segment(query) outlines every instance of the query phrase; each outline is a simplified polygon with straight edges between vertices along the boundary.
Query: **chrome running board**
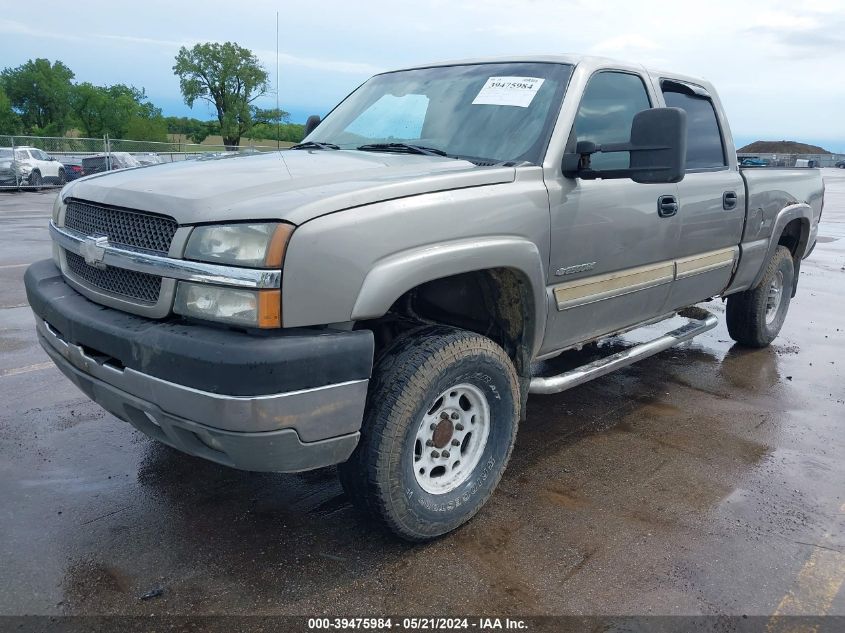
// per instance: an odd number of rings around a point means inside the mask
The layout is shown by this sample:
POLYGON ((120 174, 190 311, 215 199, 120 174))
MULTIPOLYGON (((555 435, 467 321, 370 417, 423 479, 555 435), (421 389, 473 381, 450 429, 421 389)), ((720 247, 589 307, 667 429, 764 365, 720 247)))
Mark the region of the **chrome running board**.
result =
POLYGON ((715 327, 718 322, 718 318, 702 308, 689 308, 677 314, 688 319, 688 323, 657 338, 560 374, 548 377, 535 377, 530 380, 529 394, 552 394, 561 392, 599 377, 687 341, 715 327))

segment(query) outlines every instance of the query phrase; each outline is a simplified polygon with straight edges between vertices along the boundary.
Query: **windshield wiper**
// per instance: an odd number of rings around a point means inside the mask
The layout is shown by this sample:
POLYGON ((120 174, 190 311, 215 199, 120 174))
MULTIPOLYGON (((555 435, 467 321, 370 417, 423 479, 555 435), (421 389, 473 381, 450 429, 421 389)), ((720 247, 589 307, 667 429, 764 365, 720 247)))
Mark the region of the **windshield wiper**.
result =
POLYGON ((418 145, 402 143, 374 143, 358 146, 357 149, 363 151, 383 151, 403 153, 443 156, 447 156, 447 153, 439 149, 418 145))
POLYGON ((337 145, 332 143, 322 142, 308 141, 303 143, 295 144, 288 149, 307 149, 338 150, 341 148, 337 145))

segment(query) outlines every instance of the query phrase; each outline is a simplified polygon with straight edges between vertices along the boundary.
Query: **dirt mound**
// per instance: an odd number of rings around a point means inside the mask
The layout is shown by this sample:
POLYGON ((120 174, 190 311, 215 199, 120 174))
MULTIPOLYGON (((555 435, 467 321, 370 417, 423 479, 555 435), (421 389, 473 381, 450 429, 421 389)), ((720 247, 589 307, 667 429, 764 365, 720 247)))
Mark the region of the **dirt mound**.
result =
POLYGON ((766 154, 770 153, 779 154, 831 154, 832 152, 818 146, 792 141, 766 141, 758 140, 738 149, 738 153, 755 153, 766 154))

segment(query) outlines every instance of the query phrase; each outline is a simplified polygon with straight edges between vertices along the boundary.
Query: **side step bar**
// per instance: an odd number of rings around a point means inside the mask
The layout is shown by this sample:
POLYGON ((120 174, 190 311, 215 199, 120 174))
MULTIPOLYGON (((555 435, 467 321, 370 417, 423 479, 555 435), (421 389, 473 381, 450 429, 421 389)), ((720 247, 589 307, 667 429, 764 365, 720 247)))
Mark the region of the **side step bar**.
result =
POLYGON ((688 323, 657 338, 560 374, 548 377, 535 377, 530 380, 529 394, 552 394, 561 392, 599 377, 653 355, 679 344, 690 340, 696 336, 714 328, 718 322, 718 318, 702 308, 688 308, 678 314, 689 319, 688 323))

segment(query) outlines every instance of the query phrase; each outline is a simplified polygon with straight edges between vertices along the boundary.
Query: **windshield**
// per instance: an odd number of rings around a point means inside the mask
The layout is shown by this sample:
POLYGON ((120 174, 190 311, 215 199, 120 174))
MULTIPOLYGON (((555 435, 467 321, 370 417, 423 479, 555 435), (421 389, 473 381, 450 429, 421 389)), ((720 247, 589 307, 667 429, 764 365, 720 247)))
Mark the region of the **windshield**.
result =
POLYGON ((354 149, 375 144, 400 143, 438 150, 452 157, 466 158, 482 164, 509 161, 525 161, 539 163, 545 150, 572 68, 565 64, 520 62, 436 67, 388 73, 371 78, 336 107, 304 141, 335 144, 342 149, 354 149))

